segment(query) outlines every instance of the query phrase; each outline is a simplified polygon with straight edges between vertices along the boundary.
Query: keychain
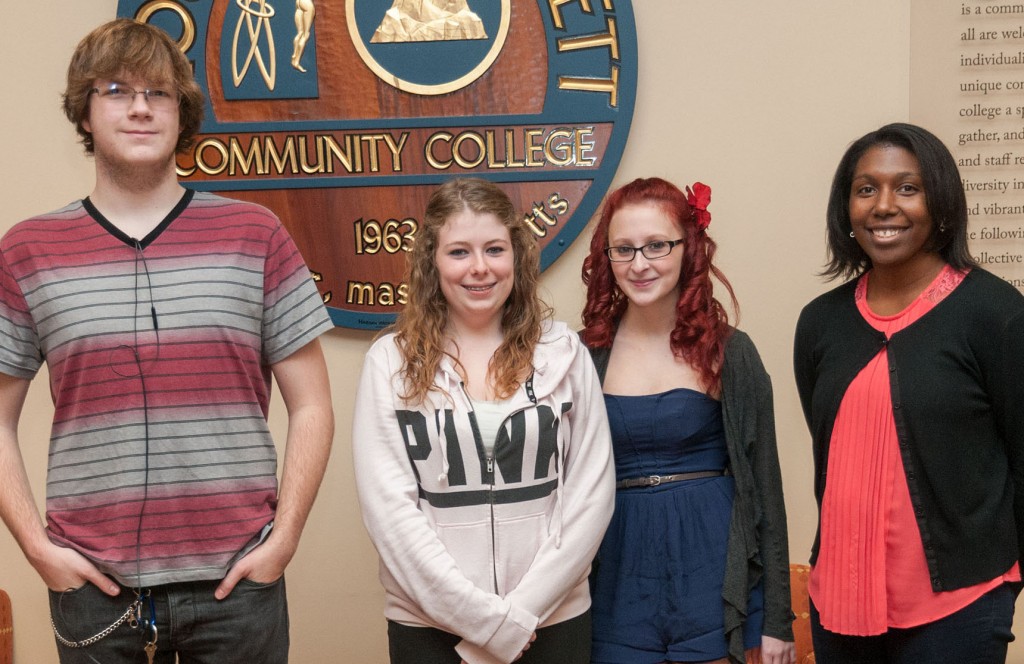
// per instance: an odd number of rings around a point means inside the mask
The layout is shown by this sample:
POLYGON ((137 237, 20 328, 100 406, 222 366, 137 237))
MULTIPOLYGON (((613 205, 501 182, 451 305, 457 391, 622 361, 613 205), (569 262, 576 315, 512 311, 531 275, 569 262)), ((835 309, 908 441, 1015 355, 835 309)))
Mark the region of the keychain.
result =
POLYGON ((157 648, 158 630, 156 623, 155 604, 151 589, 147 589, 144 594, 138 594, 138 606, 136 610, 136 620, 142 627, 148 629, 152 638, 145 643, 144 650, 147 656, 148 664, 153 664, 157 648), (141 616, 141 603, 144 596, 148 601, 148 618, 144 619, 141 616))
POLYGON ((151 622, 149 626, 153 640, 148 641, 144 647, 148 660, 148 664, 153 664, 157 648, 158 630, 156 624, 151 622))

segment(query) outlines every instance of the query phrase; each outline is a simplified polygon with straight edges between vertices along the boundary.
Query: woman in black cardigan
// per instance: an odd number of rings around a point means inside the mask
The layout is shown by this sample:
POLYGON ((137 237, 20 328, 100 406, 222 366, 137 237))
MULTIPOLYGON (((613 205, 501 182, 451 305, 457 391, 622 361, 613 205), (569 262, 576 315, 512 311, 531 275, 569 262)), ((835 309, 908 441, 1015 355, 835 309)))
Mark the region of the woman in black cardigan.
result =
POLYGON ((813 439, 820 526, 811 556, 812 631, 818 663, 1003 662, 1011 635, 1024 497, 1024 297, 1011 286, 977 266, 967 248, 967 207, 954 158, 933 134, 910 124, 891 124, 861 138, 847 150, 836 171, 828 207, 828 277, 851 280, 814 300, 802 312, 796 332, 794 365, 801 402, 813 439))

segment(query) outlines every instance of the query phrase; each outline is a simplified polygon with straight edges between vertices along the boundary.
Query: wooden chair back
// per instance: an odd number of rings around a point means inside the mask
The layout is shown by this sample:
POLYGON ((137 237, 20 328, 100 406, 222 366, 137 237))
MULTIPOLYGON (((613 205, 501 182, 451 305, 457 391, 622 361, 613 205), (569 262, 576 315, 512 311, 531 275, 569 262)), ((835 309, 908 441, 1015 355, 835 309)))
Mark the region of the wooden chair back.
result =
POLYGON ((814 664, 816 660, 814 655, 811 635, 808 588, 810 566, 805 564, 790 564, 790 573, 792 610, 795 615, 793 627, 796 651, 796 664, 814 664))
POLYGON ((12 611, 10 599, 6 591, 0 590, 0 664, 13 664, 13 634, 12 611))

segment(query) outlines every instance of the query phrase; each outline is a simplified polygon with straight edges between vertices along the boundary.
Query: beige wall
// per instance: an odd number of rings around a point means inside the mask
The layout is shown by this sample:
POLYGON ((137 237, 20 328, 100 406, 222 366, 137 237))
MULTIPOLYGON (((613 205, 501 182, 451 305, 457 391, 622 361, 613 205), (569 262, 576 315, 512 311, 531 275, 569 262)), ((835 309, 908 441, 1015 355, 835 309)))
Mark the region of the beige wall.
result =
MULTIPOLYGON (((805 561, 815 526, 808 445, 790 370, 791 335, 800 307, 825 287, 814 275, 823 260, 824 234, 823 213, 832 170, 849 141, 885 122, 908 119, 909 0, 862 0, 853 4, 812 0, 633 0, 640 55, 639 90, 631 136, 616 181, 657 174, 683 184, 700 180, 714 187, 712 234, 720 244, 720 264, 733 283, 742 306, 742 326, 753 336, 775 381, 777 417, 794 561, 805 561)), ((353 388, 371 333, 337 329, 322 340, 331 372, 338 426, 333 459, 298 553, 288 572, 294 661, 376 663, 387 661, 381 595, 376 578, 376 557, 360 522, 354 493, 349 444, 353 388)), ((5 2, 0 17, 0 79, 5 103, 0 107, 3 153, 0 170, 4 201, 0 232, 26 216, 57 207, 90 191, 93 174, 58 106, 64 68, 75 42, 93 26, 115 15, 115 0, 5 2)), ((44 587, 7 532, 0 529, 0 586, 11 594, 14 606, 16 660, 23 664, 57 661, 48 623, 44 587)), ((39 504, 42 500, 49 419, 52 413, 44 375, 34 382, 21 424, 22 449, 39 504)), ((583 297, 578 277, 585 242, 577 241, 542 279, 559 317, 577 323, 583 297)), ((271 420, 279 440, 285 419, 277 401, 271 420)))

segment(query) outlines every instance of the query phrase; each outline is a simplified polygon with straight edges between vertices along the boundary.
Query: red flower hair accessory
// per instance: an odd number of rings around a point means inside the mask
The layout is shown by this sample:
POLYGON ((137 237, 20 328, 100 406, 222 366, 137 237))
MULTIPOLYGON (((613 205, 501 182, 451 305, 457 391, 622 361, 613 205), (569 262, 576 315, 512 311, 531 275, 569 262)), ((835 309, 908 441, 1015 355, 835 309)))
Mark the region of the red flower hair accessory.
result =
POLYGON ((711 191, 710 187, 700 182, 695 182, 692 188, 688 186, 686 187, 687 201, 693 210, 698 230, 703 231, 708 227, 711 221, 711 214, 706 210, 711 200, 711 191))

